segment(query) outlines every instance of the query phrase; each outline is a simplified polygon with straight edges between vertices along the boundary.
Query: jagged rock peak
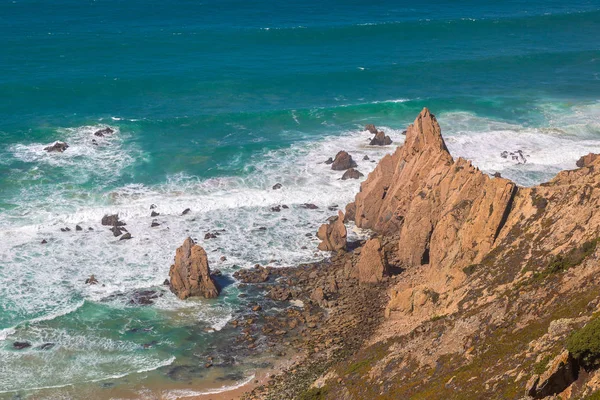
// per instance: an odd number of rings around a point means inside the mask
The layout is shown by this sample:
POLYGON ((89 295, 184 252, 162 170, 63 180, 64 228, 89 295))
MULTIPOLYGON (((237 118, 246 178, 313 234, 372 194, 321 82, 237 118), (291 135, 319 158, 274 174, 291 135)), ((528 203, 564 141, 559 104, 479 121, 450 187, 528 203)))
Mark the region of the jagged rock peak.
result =
POLYGON ((420 153, 427 149, 437 151, 442 151, 448 153, 448 150, 441 134, 441 130, 436 118, 429 110, 428 108, 424 108, 417 117, 412 125, 407 128, 406 138, 404 147, 410 149, 412 153, 420 153))
POLYGON ((211 275, 206 252, 203 248, 195 243, 192 238, 188 237, 184 242, 182 246, 177 249, 174 264, 171 266, 169 274, 171 291, 181 299, 185 299, 194 296, 202 296, 206 298, 214 298, 218 296, 219 292, 218 288, 211 275))

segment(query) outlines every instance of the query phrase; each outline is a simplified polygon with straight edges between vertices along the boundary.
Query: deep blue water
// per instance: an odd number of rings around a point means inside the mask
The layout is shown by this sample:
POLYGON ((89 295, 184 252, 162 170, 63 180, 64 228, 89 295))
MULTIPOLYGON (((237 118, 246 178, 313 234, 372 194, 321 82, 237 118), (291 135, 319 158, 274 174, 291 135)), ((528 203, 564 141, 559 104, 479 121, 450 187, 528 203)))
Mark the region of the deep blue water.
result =
MULTIPOLYGON (((180 303, 168 292, 151 308, 126 307, 109 296, 161 285, 176 249, 189 234, 201 239, 205 231, 219 227, 227 230, 216 242, 204 243, 211 261, 226 273, 258 262, 285 265, 315 259, 316 243, 307 237, 328 215, 324 206, 316 214, 292 207, 285 220, 266 211, 274 204, 345 204, 358 189, 358 182, 343 182, 319 162, 345 147, 360 161, 365 154, 375 160, 395 148, 373 149, 365 145, 364 123, 376 123, 401 145, 401 132, 425 105, 437 115, 452 153, 471 159, 486 172, 499 172, 523 185, 542 182, 563 168, 573 168, 576 158, 600 146, 600 1, 314 1, 295 1, 18 0, 0 2, 0 314, 0 393, 56 385, 89 385, 90 381, 189 361, 190 337, 202 347, 220 334, 204 334, 205 323, 220 329, 238 304, 236 288, 231 286, 220 301, 180 303), (135 238, 128 244, 119 243, 98 224, 102 214, 116 211, 125 217, 135 238), (160 345, 142 354, 126 328, 133 322, 157 321, 153 337, 160 345), (38 343, 50 340, 59 344, 48 353, 15 352, 11 342, 23 339, 38 343), (521 165, 500 157, 500 151, 524 149, 529 163, 521 165), (56 140, 66 140, 71 146, 64 154, 46 154, 42 148, 56 140), (93 131, 110 125, 117 133, 92 145, 93 131), (85 235, 59 232, 61 227, 79 224, 96 228, 85 235), (149 204, 159 205, 161 229, 150 229, 149 204), (94 288, 81 284, 93 272, 107 286, 94 288), (268 226, 267 234, 250 234, 257 226, 268 226), (282 192, 269 189, 276 181, 285 184, 282 192), (180 212, 189 206, 194 212, 181 219, 180 212), (111 360, 117 366, 112 370, 103 368, 111 360), (55 374, 42 374, 52 364, 55 374), (227 255, 228 261, 219 265, 220 255, 227 255)), ((374 163, 359 162, 359 170, 372 171, 374 163)))

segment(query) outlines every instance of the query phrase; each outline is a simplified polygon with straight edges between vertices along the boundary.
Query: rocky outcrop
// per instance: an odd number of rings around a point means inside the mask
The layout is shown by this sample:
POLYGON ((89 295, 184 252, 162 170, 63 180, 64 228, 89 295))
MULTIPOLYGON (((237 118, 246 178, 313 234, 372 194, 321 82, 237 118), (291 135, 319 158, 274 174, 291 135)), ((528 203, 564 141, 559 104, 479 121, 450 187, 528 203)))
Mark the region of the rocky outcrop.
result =
POLYGON ((392 144, 392 141, 390 137, 386 135, 383 131, 378 131, 370 142, 369 144, 373 146, 373 145, 380 146, 388 145, 392 144))
POLYGON ((377 134, 378 131, 377 130, 374 124, 368 124, 365 126, 365 130, 373 134, 377 134))
POLYGON ((352 179, 358 179, 364 176, 361 172, 353 168, 348 168, 350 169, 346 170, 341 179, 343 180, 352 179))
POLYGON ((600 157, 600 154, 590 153, 584 156, 583 156, 576 162, 576 166, 580 168, 586 167, 591 165, 596 159, 600 157))
POLYGON ((102 225, 107 226, 122 226, 126 225, 126 223, 119 220, 119 218, 118 214, 115 214, 111 215, 106 215, 102 218, 101 223, 102 225))
POLYGON ((527 394, 536 399, 541 399, 562 392, 574 382, 578 377, 578 373, 579 367, 575 359, 565 350, 551 361, 546 371, 539 376, 535 375, 529 382, 527 389, 527 394))
POLYGON ((177 249, 174 263, 171 267, 169 272, 170 284, 170 290, 181 299, 185 299, 194 296, 201 296, 207 298, 216 298, 220 292, 210 274, 210 270, 206 253, 202 247, 194 243, 194 242, 189 236, 184 242, 182 246, 177 249))
POLYGON ((388 267, 386 258, 379 238, 372 238, 367 241, 363 247, 357 264, 359 282, 364 283, 377 283, 383 280, 384 276, 388 275, 388 267))
POLYGON ((58 141, 53 144, 44 148, 45 151, 50 152, 64 152, 69 146, 67 143, 58 141))
POLYGON ((95 132, 94 133, 95 136, 102 137, 106 135, 110 135, 110 134, 114 133, 114 130, 109 127, 106 127, 106 128, 98 130, 95 132))
POLYGON ((324 251, 338 251, 344 249, 346 246, 347 231, 344 222, 344 214, 340 211, 338 211, 338 217, 333 217, 329 223, 321 225, 317 233, 317 237, 322 241, 318 246, 318 249, 324 251))
POLYGON ((403 265, 441 264, 459 267, 481 260, 493 245, 502 226, 516 191, 515 184, 503 178, 491 178, 477 169, 467 160, 460 158, 455 161, 447 150, 437 120, 427 109, 423 109, 412 125, 407 128, 406 142, 391 155, 385 156, 376 168, 361 185, 361 191, 355 196, 355 219, 357 227, 373 229, 381 233, 399 233, 398 258, 403 265))
POLYGON ((339 151, 336 155, 331 165, 331 169, 340 171, 350 169, 348 168, 353 168, 357 166, 356 162, 352 159, 351 155, 345 151, 339 151))

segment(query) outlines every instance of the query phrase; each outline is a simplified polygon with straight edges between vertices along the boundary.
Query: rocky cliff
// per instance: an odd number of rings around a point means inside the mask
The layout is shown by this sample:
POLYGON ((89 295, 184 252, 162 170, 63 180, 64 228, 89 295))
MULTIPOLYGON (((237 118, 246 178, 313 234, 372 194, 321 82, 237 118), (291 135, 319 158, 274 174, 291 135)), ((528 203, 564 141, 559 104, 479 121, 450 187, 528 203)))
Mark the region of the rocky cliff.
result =
MULTIPOLYGON (((337 254, 331 261, 339 285, 353 285, 363 291, 379 288, 388 294, 387 304, 381 309, 373 307, 372 315, 384 314, 385 318, 355 353, 334 347, 326 349, 321 376, 306 371, 303 379, 309 382, 297 398, 332 399, 503 399, 546 398, 579 399, 600 395, 600 250, 596 247, 600 237, 600 157, 590 153, 577 162, 578 169, 561 172, 549 182, 533 187, 519 187, 509 180, 484 174, 467 160, 453 158, 445 145, 438 122, 425 108, 407 130, 405 143, 391 155, 385 157, 363 183, 354 201, 346 207, 346 219, 354 219, 358 227, 372 230, 372 238, 337 254)), ((330 313, 344 308, 339 302, 329 301, 330 313)), ((298 381, 299 374, 290 374, 281 382, 298 381)), ((332 228, 325 224, 321 233, 331 233, 332 228)), ((314 353, 309 360, 319 359, 314 353)))

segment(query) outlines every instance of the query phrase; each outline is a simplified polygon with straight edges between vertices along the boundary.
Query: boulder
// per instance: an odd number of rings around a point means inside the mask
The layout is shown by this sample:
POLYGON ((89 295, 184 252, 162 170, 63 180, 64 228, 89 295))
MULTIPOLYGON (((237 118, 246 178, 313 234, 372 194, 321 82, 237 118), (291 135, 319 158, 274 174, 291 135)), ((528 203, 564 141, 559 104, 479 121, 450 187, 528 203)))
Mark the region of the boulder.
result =
POLYGON ((342 211, 338 211, 338 217, 333 217, 329 223, 321 225, 317 233, 317 236, 322 242, 318 245, 318 249, 324 251, 338 251, 343 249, 346 247, 347 239, 347 231, 344 222, 344 215, 342 211))
POLYGON ((364 283, 377 283, 383 280, 384 276, 388 275, 388 267, 385 255, 379 238, 372 238, 367 241, 361 250, 359 259, 357 265, 359 282, 364 283))
POLYGON ((75 231, 82 231, 83 229, 80 225, 76 225, 75 229, 77 230, 75 231))
POLYGON ((586 167, 590 165, 599 157, 600 157, 600 154, 599 154, 590 153, 584 156, 583 156, 576 162, 576 166, 580 168, 586 167))
POLYGON ((327 305, 327 299, 323 289, 320 287, 316 287, 311 294, 310 298, 313 302, 321 307, 326 307, 327 305))
POLYGON ((53 144, 44 148, 45 151, 50 152, 64 152, 69 146, 67 143, 58 141, 53 144))
POLYGON ((130 233, 126 233, 118 240, 127 240, 132 239, 132 235, 130 233))
POLYGON ((95 132, 94 133, 95 136, 102 137, 106 135, 110 135, 110 134, 114 133, 114 130, 109 127, 106 127, 106 128, 98 130, 95 132))
POLYGON ((155 227, 160 226, 160 223, 158 221, 154 220, 151 223, 151 227, 155 227))
POLYGON ((329 157, 324 163, 328 165, 333 164, 334 161, 332 157, 329 157))
POLYGON ((21 341, 17 341, 13 343, 13 348, 14 348, 18 350, 23 350, 23 349, 31 347, 31 343, 26 341, 20 342, 21 341))
POLYGON ((155 211, 152 211, 150 216, 152 217, 156 217, 160 215, 161 214, 155 211))
POLYGON ((314 204, 310 203, 303 203, 305 204, 301 204, 300 207, 313 210, 316 209, 320 208, 314 204))
POLYGON ((377 134, 377 130, 374 124, 368 124, 365 126, 365 130, 368 131, 373 134, 377 134))
POLYGON ((99 283, 97 279, 96 279, 94 275, 91 275, 90 277, 85 280, 85 284, 94 285, 99 283))
POLYGON ((189 213, 190 211, 191 213, 191 209, 190 208, 186 208, 182 213, 182 215, 185 215, 189 213))
POLYGON ((282 184, 280 183, 276 183, 272 188, 273 190, 277 190, 282 188, 282 184))
POLYGON ((357 170, 353 168, 348 168, 350 169, 346 170, 341 179, 343 180, 352 179, 359 179, 359 178, 364 176, 362 173, 357 170))
POLYGON ((111 215, 106 215, 102 218, 101 223, 102 225, 107 226, 124 226, 127 224, 126 223, 119 220, 119 218, 118 214, 115 214, 111 215))
POLYGON ((388 145, 392 144, 392 141, 390 137, 385 135, 384 131, 380 131, 375 134, 374 138, 370 141, 369 145, 374 145, 381 146, 388 145))
POLYGON ((352 158, 350 154, 345 151, 339 151, 336 155, 331 166, 331 170, 346 170, 357 166, 356 162, 352 158))
POLYGON ((540 399, 560 393, 577 380, 579 368, 577 362, 567 350, 565 350, 552 360, 549 364, 545 372, 539 376, 535 376, 528 382, 527 389, 527 394, 536 399, 540 399))
POLYGON ((194 242, 189 236, 184 242, 183 245, 176 250, 175 260, 169 271, 170 285, 170 290, 181 299, 185 299, 192 296, 202 296, 206 298, 215 298, 219 295, 219 290, 211 276, 207 256, 205 250, 194 242))

